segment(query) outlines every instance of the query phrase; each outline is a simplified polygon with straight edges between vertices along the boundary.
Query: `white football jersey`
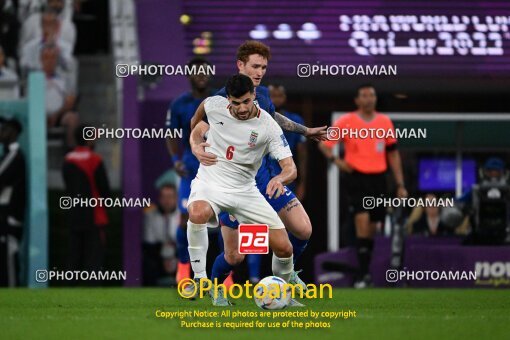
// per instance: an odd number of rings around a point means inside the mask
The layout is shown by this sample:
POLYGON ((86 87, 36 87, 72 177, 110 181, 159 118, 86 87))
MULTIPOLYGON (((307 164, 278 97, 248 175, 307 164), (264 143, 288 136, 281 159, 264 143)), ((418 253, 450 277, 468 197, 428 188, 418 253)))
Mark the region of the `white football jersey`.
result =
POLYGON ((267 112, 258 108, 257 116, 245 121, 236 119, 230 114, 228 100, 221 96, 212 96, 205 99, 204 106, 210 127, 207 137, 207 143, 211 145, 206 151, 215 154, 218 162, 211 166, 200 165, 197 175, 198 179, 205 182, 216 190, 227 192, 241 192, 255 185, 255 177, 265 155, 269 153, 278 161, 293 156, 281 128, 267 112))

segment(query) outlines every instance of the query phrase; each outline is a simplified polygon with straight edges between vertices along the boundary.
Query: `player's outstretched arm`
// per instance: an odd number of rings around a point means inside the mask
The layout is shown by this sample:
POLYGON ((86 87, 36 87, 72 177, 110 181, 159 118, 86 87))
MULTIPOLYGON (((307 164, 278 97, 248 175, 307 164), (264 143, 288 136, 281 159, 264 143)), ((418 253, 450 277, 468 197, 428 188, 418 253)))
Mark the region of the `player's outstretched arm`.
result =
POLYGON ((280 174, 276 176, 271 179, 267 186, 266 191, 270 198, 277 198, 284 193, 284 185, 289 184, 297 178, 297 169, 292 157, 287 157, 287 158, 280 160, 279 164, 282 170, 280 174))
POLYGON ((274 118, 275 120, 282 129, 286 131, 298 133, 316 141, 323 141, 327 140, 327 126, 318 127, 314 128, 309 128, 293 121, 275 111, 274 118))
POLYGON ((206 134, 209 129, 209 125, 201 120, 195 127, 192 131, 190 137, 190 144, 192 152, 202 164, 206 166, 213 165, 217 163, 217 156, 211 153, 205 151, 205 147, 211 146, 203 140, 206 134))
POLYGON ((206 114, 204 104, 205 101, 202 101, 200 104, 191 120, 190 125, 191 123, 191 129, 193 130, 197 124, 203 120, 203 118, 205 115, 206 114))

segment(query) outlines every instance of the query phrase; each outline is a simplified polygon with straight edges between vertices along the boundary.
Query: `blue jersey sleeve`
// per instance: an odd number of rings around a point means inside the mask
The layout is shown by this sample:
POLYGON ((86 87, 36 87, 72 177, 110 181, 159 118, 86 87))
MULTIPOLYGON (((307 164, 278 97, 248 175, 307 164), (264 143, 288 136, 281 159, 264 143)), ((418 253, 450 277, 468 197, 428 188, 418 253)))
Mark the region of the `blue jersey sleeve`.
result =
POLYGON ((215 93, 215 95, 224 97, 226 98, 227 96, 225 87, 222 88, 215 93))
POLYGON ((275 107, 270 98, 269 91, 267 87, 262 86, 258 86, 256 89, 256 99, 260 107, 265 110, 274 118, 275 111, 275 107))
POLYGON ((275 107, 270 98, 269 99, 269 109, 268 113, 274 118, 275 113, 276 111, 275 112, 275 107))

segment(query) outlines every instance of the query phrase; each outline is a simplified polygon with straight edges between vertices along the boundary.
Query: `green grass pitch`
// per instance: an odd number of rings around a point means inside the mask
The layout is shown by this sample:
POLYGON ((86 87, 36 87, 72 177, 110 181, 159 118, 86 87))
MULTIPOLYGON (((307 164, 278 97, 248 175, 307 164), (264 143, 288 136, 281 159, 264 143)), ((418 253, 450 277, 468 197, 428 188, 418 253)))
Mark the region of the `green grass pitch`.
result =
MULTIPOLYGON (((364 290, 334 289, 333 299, 301 301, 307 304, 305 308, 292 308, 287 310, 337 311, 350 309, 357 311, 357 318, 333 320, 329 329, 235 329, 181 329, 179 320, 156 318, 156 310, 168 311, 191 310, 221 311, 225 309, 212 306, 209 299, 191 301, 180 299, 174 289, 79 288, 71 289, 52 288, 34 290, 22 289, 0 289, 0 339, 92 339, 96 338, 149 339, 201 339, 212 340, 219 339, 232 340, 255 339, 292 340, 315 339, 429 339, 510 339, 510 294, 509 290, 415 289, 368 289, 364 290)), ((260 311, 250 299, 239 299, 230 310, 235 311, 260 311)), ((230 320, 220 319, 216 321, 250 321, 254 318, 230 320)), ((297 319, 283 318, 276 321, 293 320, 297 319)), ((260 321, 275 321, 268 319, 260 321)))

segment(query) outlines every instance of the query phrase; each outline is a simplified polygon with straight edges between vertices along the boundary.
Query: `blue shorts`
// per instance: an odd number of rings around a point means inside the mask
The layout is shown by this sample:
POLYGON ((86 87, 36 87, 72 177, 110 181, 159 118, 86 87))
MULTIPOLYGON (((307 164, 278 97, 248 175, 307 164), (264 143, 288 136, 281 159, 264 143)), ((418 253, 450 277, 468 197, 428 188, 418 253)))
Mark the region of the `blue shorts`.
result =
MULTIPOLYGON (((281 195, 277 198, 270 198, 266 193, 267 182, 263 187, 263 191, 261 186, 258 186, 259 191, 262 193, 266 200, 276 212, 278 212, 296 197, 294 193, 284 185, 285 193, 281 195)), ((226 212, 220 212, 219 217, 220 225, 225 226, 236 229, 239 225, 238 221, 232 216, 226 212)))
POLYGON ((188 213, 187 209, 188 199, 190 194, 191 188, 191 183, 192 179, 188 177, 182 177, 180 183, 178 193, 178 206, 181 213, 188 213))

